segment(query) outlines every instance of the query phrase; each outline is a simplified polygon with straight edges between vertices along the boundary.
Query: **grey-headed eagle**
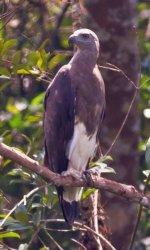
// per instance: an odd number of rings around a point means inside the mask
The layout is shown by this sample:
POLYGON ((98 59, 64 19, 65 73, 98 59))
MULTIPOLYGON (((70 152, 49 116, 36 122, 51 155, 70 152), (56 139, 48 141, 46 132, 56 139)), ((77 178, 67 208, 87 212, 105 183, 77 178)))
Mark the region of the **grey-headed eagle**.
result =
MULTIPOLYGON (((67 175, 71 175, 79 178, 86 169, 87 169, 90 158, 94 156, 99 144, 99 134, 104 112, 105 104, 105 90, 103 80, 98 68, 97 61, 99 54, 99 41, 97 35, 92 31, 88 29, 78 29, 69 38, 69 43, 75 44, 76 48, 75 53, 69 63, 60 68, 60 69, 49 86, 46 92, 44 106, 44 123, 45 145, 45 164, 48 168, 57 173, 67 175)), ((57 189, 60 205, 62 209, 65 220, 69 223, 72 223, 77 218, 78 212, 78 203, 82 194, 82 188, 78 187, 67 187, 59 186, 57 189)))

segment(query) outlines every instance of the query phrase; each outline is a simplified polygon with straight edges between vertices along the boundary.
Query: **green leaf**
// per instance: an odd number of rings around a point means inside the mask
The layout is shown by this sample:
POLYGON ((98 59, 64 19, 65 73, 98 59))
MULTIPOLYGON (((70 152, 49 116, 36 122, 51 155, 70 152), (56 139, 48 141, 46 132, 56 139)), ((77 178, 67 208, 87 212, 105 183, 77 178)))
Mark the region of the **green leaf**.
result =
POLYGON ((7 232, 3 233, 0 233, 0 239, 7 238, 20 238, 20 235, 18 233, 12 232, 7 232))
POLYGON ((23 69, 19 69, 18 71, 17 69, 17 74, 29 74, 30 73, 29 70, 23 69))
POLYGON ((37 64, 37 62, 39 58, 39 54, 35 52, 31 52, 28 56, 28 60, 30 65, 32 66, 36 66, 37 64))
POLYGON ((146 147, 145 158, 147 166, 150 167, 150 137, 147 142, 146 147))
POLYGON ((23 205, 20 206, 15 210, 15 214, 14 215, 17 221, 21 222, 26 223, 29 221, 29 217, 28 216, 26 207, 23 205))
POLYGON ((19 221, 24 222, 22 223, 27 223, 29 220, 29 216, 28 218, 27 212, 21 211, 17 211, 19 212, 15 212, 15 218, 19 221))
POLYGON ((18 128, 21 129, 19 128, 23 127, 23 123, 22 116, 21 112, 19 113, 18 113, 14 115, 13 116, 9 121, 9 126, 10 124, 11 128, 16 128, 14 129, 18 128))
POLYGON ((12 64, 17 65, 19 64, 21 56, 21 51, 17 51, 13 57, 12 64))
POLYGON ((41 57, 39 60, 38 58, 37 65, 40 71, 44 71, 43 63, 43 59, 41 57))
POLYGON ((48 248, 43 246, 44 247, 42 247, 38 250, 47 250, 48 248))
POLYGON ((113 158, 109 155, 105 155, 107 156, 102 156, 104 157, 100 158, 99 162, 113 161, 113 158))
POLYGON ((3 167, 5 167, 12 161, 8 159, 9 160, 5 160, 4 164, 3 162, 3 167))
POLYGON ((38 59, 36 66, 38 66, 38 69, 42 72, 48 71, 47 70, 48 61, 49 59, 50 55, 49 51, 48 53, 43 49, 37 51, 36 52, 38 59))
POLYGON ((14 231, 22 231, 32 229, 32 225, 29 225, 29 222, 28 224, 24 224, 19 222, 17 223, 10 223, 12 224, 7 226, 7 231, 11 231, 9 230, 14 231))
POLYGON ((31 69, 33 70, 29 70, 29 73, 32 75, 40 75, 40 71, 37 69, 31 69))
POLYGON ((93 172, 104 173, 114 173, 115 174, 116 173, 114 169, 110 167, 109 168, 107 164, 100 161, 96 161, 98 162, 90 162, 90 166, 93 168, 91 168, 91 172, 95 173, 93 172))
POLYGON ((32 105, 36 105, 40 103, 43 103, 44 98, 45 94, 44 91, 43 93, 41 93, 32 99, 31 104, 32 105))
POLYGON ((150 43, 148 42, 146 43, 145 44, 145 48, 149 53, 150 51, 150 43))
POLYGON ((9 171, 7 175, 12 176, 18 176, 19 175, 23 178, 31 178, 31 175, 26 172, 25 172, 21 169, 11 169, 13 170, 9 171))
POLYGON ((4 67, 0 67, 0 74, 10 78, 11 77, 11 73, 9 72, 7 68, 4 67))
MULTIPOLYGON (((0 218, 5 218, 6 214, 0 214, 0 218)), ((10 216, 6 219, 8 220, 12 220, 12 217, 10 216)))
POLYGON ((54 69, 57 65, 63 62, 66 58, 66 56, 61 54, 54 56, 50 61, 48 64, 48 69, 50 70, 54 69))
MULTIPOLYGON (((3 49, 4 41, 3 39, 0 39, 0 55, 2 50, 3 49)), ((1 28, 1 27, 0 26, 0 28, 1 28)))
POLYGON ((35 202, 38 203, 38 201, 40 205, 41 203, 40 204, 41 196, 39 194, 35 194, 28 200, 27 207, 27 211, 31 212, 32 208, 33 210, 33 205, 35 202))
POLYGON ((14 99, 10 97, 8 100, 6 107, 6 110, 10 113, 15 114, 19 113, 19 111, 14 103, 14 99))
POLYGON ((0 86, 0 93, 2 91, 10 85, 12 83, 9 81, 7 82, 6 82, 0 86))
POLYGON ((41 121, 43 116, 42 115, 36 116, 29 116, 28 114, 26 121, 30 123, 33 123, 41 121))
POLYGON ((150 83, 150 79, 149 75, 144 75, 146 74, 142 75, 141 76, 140 83, 140 87, 142 84, 142 90, 141 91, 145 89, 147 91, 148 86, 149 88, 150 83))
POLYGON ((91 194, 94 193, 96 189, 94 188, 91 188, 87 189, 87 190, 83 192, 81 200, 82 198, 82 200, 86 198, 91 194))
POLYGON ((30 74, 29 70, 32 70, 31 66, 30 66, 26 64, 19 64, 15 67, 13 68, 15 68, 15 72, 18 74, 30 74))
POLYGON ((44 49, 47 44, 49 43, 49 39, 48 38, 44 40, 40 46, 39 49, 40 50, 44 49))
POLYGON ((50 204, 52 208, 58 203, 58 196, 56 196, 58 195, 54 196, 53 200, 52 198, 51 204, 50 204))
POLYGON ((11 39, 5 42, 4 43, 3 48, 1 52, 2 55, 6 54, 10 48, 15 47, 17 44, 17 40, 15 39, 11 39))

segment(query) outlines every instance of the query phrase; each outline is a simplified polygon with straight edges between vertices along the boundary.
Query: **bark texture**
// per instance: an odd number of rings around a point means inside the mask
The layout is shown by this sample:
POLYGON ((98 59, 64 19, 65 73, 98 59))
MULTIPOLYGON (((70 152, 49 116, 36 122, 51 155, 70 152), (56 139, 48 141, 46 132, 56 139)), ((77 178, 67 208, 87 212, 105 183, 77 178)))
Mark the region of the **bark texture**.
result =
MULTIPOLYGON (((138 83, 140 72, 137 37, 135 26, 137 26, 136 13, 136 0, 116 0, 112 1, 106 0, 101 0, 89 1, 85 1, 87 9, 89 13, 83 20, 83 26, 88 27, 97 33, 99 37, 101 46, 100 60, 99 61, 101 65, 107 62, 111 63, 122 69, 125 73, 134 83, 138 83)), ((101 142, 104 154, 111 145, 114 138, 118 131, 127 112, 135 90, 124 77, 124 76, 116 72, 105 70, 101 70, 105 82, 106 90, 106 114, 101 136, 101 142)), ((139 129, 138 98, 136 98, 130 114, 122 132, 120 136, 112 149, 111 154, 114 160, 113 165, 117 173, 115 180, 128 184, 136 185, 138 162, 138 147, 139 129)), ((104 202, 108 217, 109 225, 111 229, 112 237, 112 243, 118 250, 127 249, 130 240, 131 234, 135 220, 136 209, 134 205, 121 200, 111 194, 105 194, 104 202)))

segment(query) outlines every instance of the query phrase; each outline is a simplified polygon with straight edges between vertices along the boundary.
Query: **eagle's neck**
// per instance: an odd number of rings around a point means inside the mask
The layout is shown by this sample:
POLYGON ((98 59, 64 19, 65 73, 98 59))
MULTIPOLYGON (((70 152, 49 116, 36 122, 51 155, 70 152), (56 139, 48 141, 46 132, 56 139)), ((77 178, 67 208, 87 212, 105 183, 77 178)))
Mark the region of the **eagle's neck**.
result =
POLYGON ((84 69, 88 68, 88 70, 93 70, 97 63, 97 55, 96 51, 90 50, 92 51, 90 51, 86 49, 82 50, 77 49, 77 50, 74 55, 70 62, 71 65, 78 65, 78 69, 79 67, 83 67, 81 68, 84 69))

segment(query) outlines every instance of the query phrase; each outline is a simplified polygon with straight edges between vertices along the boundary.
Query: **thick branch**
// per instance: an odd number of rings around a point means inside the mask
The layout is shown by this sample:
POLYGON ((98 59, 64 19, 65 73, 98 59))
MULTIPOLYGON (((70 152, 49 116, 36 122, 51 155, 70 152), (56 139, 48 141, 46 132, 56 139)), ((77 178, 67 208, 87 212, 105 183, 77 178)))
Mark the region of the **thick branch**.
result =
POLYGON ((70 176, 62 176, 51 171, 47 168, 41 165, 36 161, 27 156, 14 148, 12 148, 2 143, 0 143, 0 155, 6 158, 10 159, 15 162, 22 166, 23 166, 36 173, 50 183, 57 186, 63 185, 64 186, 74 186, 91 187, 95 187, 95 188, 111 192, 133 202, 135 202, 139 203, 148 208, 150 208, 150 196, 145 195, 137 191, 134 186, 131 186, 120 183, 100 177, 96 176, 93 176, 93 181, 92 185, 87 183, 85 180, 80 179, 76 179, 70 176))

